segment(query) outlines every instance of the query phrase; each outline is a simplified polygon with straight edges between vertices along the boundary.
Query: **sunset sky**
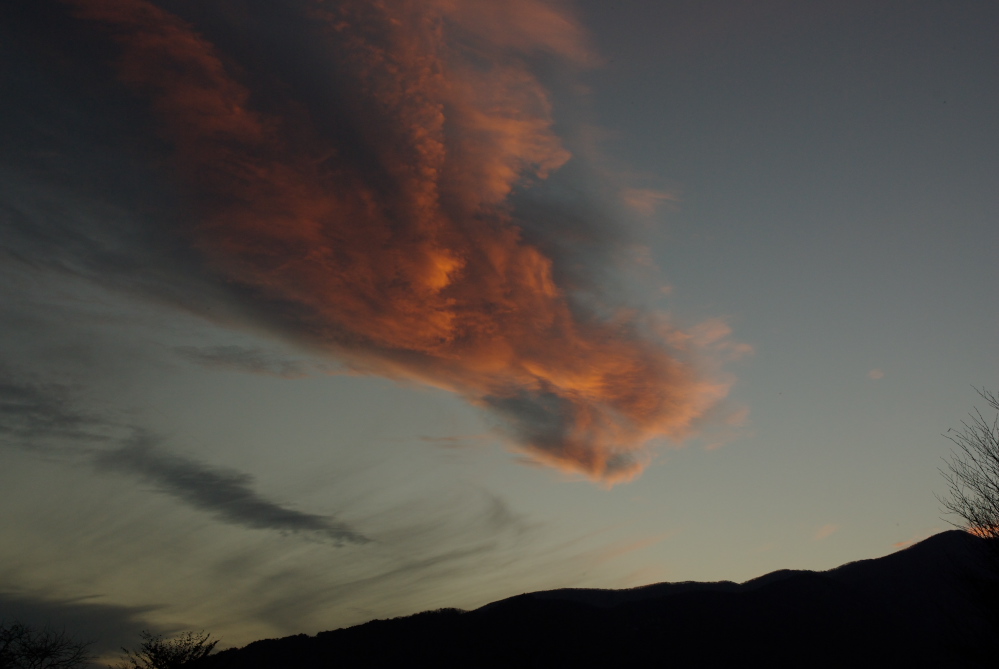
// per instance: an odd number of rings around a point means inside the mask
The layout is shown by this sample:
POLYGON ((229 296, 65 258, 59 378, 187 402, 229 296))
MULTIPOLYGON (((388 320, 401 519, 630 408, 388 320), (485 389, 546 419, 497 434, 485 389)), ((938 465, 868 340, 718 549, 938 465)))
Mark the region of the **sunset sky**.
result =
POLYGON ((946 437, 976 405, 976 387, 999 388, 999 224, 999 4, 967 1, 376 0, 5 0, 0 11, 0 617, 52 622, 98 640, 99 650, 132 643, 138 630, 206 629, 231 645, 448 606, 468 609, 526 591, 564 587, 624 588, 662 581, 745 580, 779 568, 820 569, 885 554, 949 527, 937 501, 946 437))

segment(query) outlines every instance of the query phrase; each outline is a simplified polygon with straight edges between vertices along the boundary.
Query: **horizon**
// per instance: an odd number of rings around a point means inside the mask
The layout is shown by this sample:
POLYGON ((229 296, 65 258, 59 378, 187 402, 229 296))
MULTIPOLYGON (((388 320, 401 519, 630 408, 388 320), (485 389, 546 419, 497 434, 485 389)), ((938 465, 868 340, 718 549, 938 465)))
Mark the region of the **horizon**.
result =
POLYGON ((470 609, 519 593, 564 588, 629 588, 664 582, 746 581, 782 569, 823 570, 896 552, 951 528, 938 500, 948 432, 984 403, 976 388, 996 389, 999 313, 989 287, 997 284, 999 137, 998 6, 920 2, 740 2, 552 0, 294 1, 277 6, 249 0, 13 0, 0 8, 0 321, 0 616, 65 620, 119 648, 140 631, 209 630, 228 646, 446 607, 470 609))

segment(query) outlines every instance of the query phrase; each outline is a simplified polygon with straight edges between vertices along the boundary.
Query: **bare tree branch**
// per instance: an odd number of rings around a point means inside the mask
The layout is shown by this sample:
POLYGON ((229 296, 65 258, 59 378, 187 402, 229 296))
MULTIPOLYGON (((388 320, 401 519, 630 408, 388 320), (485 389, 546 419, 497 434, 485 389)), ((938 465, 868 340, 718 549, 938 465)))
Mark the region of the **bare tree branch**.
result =
POLYGON ((999 539, 999 395, 984 389, 976 389, 982 398, 997 413, 990 419, 976 408, 957 430, 950 430, 945 435, 955 446, 940 472, 949 487, 946 497, 938 497, 945 510, 959 519, 951 524, 981 537, 991 539, 999 539))
POLYGON ((77 640, 62 630, 46 627, 37 629, 17 621, 6 623, 0 621, 0 669, 77 669, 86 666, 91 658, 89 652, 90 642, 77 640))

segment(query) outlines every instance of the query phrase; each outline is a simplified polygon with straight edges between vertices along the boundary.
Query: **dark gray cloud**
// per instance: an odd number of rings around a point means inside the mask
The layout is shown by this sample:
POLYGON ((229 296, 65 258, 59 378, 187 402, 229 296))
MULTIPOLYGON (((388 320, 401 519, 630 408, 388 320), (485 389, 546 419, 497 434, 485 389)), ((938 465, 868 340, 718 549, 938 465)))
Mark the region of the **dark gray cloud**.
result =
POLYGON ((504 498, 493 493, 485 492, 484 494, 486 503, 482 515, 482 522, 497 532, 511 532, 518 535, 523 535, 533 527, 524 515, 513 510, 504 498))
POLYGON ((282 357, 262 349, 237 345, 221 345, 208 347, 182 346, 173 349, 180 355, 191 362, 211 368, 275 376, 283 378, 299 378, 308 375, 301 361, 282 357))
POLYGON ((103 470, 121 472, 134 475, 154 485, 157 490, 170 495, 227 523, 254 529, 265 529, 322 536, 338 543, 367 543, 368 539, 330 517, 306 513, 287 508, 267 499, 253 489, 254 479, 251 475, 231 469, 215 468, 193 459, 162 451, 156 445, 154 440, 145 435, 139 434, 123 447, 102 453, 95 458, 96 465, 103 470))
POLYGON ((306 513, 287 508, 266 498, 253 488, 254 477, 236 470, 211 467, 194 459, 170 453, 159 447, 156 438, 135 425, 117 424, 105 417, 75 407, 73 389, 59 384, 30 381, 0 366, 0 441, 50 453, 62 450, 92 463, 101 470, 126 473, 153 484, 159 490, 226 523, 253 529, 263 529, 305 534, 330 540, 337 544, 368 542, 367 538, 330 517, 306 513))
POLYGON ((8 370, 0 366, 0 438, 9 443, 24 445, 41 446, 40 441, 68 440, 76 442, 108 439, 106 432, 111 424, 99 416, 80 410, 71 404, 71 388, 60 384, 39 382, 19 378, 8 370))
POLYGON ((187 199, 161 174, 166 157, 162 143, 149 133, 148 110, 134 96, 122 94, 114 72, 108 65, 106 37, 82 31, 68 4, 57 0, 12 0, 0 4, 0 71, 4 93, 0 103, 0 264, 91 283, 221 321, 247 317, 239 293, 215 279, 183 235, 193 216, 187 199))
MULTIPOLYGON (((145 629, 156 629, 143 616, 154 610, 156 606, 131 607, 101 602, 98 597, 80 597, 69 599, 48 598, 34 594, 0 591, 0 621, 18 621, 36 628, 49 627, 64 631, 74 639, 92 642, 91 651, 96 656, 116 653, 120 648, 134 646, 139 638, 139 633, 145 629)), ((177 630, 156 630, 171 633, 177 630)))

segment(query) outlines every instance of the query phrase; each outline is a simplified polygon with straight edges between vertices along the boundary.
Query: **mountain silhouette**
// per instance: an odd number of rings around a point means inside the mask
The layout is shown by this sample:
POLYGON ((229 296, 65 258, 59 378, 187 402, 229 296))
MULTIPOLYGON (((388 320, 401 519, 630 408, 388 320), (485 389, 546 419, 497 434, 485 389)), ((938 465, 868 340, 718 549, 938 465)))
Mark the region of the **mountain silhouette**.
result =
POLYGON ((633 666, 717 667, 969 667, 994 665, 998 624, 990 615, 999 604, 988 596, 995 581, 985 556, 986 540, 955 530, 937 535, 885 557, 849 563, 826 572, 779 570, 746 582, 663 583, 625 590, 567 589, 528 593, 495 602, 472 611, 443 609, 321 633, 258 641, 240 649, 229 649, 195 664, 198 669, 239 669, 339 667, 600 667, 633 666))

